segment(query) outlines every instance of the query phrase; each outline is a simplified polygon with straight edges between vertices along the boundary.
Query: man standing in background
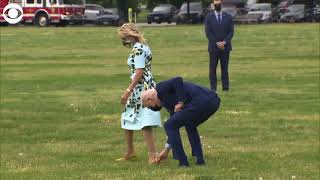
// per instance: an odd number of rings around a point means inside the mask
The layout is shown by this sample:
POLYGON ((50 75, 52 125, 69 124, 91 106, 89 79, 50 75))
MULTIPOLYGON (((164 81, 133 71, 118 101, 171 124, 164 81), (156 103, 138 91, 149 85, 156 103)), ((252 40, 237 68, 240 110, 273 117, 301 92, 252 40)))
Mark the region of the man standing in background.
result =
POLYGON ((215 91, 217 90, 217 80, 216 71, 219 59, 220 60, 222 85, 223 91, 228 91, 230 87, 229 86, 229 81, 228 68, 230 51, 232 50, 231 40, 233 36, 234 28, 233 21, 231 15, 221 11, 221 0, 213 0, 214 11, 206 16, 205 23, 205 30, 208 41, 208 50, 210 58, 209 74, 210 80, 211 89, 215 91))

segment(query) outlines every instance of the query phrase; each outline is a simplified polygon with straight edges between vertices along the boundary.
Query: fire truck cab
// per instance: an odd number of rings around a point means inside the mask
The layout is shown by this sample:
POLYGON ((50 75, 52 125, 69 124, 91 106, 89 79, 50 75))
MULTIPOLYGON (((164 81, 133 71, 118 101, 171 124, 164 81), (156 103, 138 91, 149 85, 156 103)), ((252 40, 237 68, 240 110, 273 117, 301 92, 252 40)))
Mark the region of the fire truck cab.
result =
POLYGON ((85 2, 82 0, 0 0, 0 22, 5 22, 4 17, 8 12, 3 12, 5 6, 9 4, 9 3, 13 3, 17 4, 21 6, 23 11, 23 16, 21 22, 24 23, 33 23, 37 25, 42 27, 47 26, 52 23, 63 25, 65 25, 71 22, 82 22, 83 20, 85 7, 84 4, 85 2))

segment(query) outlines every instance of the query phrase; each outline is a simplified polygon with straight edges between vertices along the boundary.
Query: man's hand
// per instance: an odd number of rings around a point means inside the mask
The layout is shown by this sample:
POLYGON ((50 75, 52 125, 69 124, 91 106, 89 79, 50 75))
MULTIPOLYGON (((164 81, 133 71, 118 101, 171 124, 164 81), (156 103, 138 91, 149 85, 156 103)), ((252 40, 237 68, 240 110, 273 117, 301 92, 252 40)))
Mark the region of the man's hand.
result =
POLYGON ((159 153, 155 159, 156 162, 159 163, 162 161, 166 160, 168 157, 168 155, 170 151, 170 149, 164 148, 160 153, 160 155, 159 153))
POLYGON ((174 112, 178 112, 181 111, 182 108, 183 110, 184 104, 183 102, 177 102, 179 103, 175 105, 175 107, 174 112))
POLYGON ((218 42, 216 43, 219 49, 224 50, 226 42, 224 41, 220 41, 222 42, 218 42))
POLYGON ((126 90, 122 95, 121 98, 121 104, 125 105, 127 101, 130 94, 130 92, 126 90))

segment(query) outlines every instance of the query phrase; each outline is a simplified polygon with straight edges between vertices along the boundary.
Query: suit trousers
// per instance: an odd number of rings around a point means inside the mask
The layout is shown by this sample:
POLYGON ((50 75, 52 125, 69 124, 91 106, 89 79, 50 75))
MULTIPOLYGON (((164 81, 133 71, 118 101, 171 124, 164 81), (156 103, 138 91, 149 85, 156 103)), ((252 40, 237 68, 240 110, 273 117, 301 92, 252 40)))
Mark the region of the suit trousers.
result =
POLYGON ((197 163, 204 162, 203 153, 201 145, 200 137, 198 132, 197 127, 208 119, 212 115, 217 111, 220 105, 220 100, 216 95, 211 97, 207 98, 201 102, 198 102, 194 104, 188 104, 180 111, 175 113, 164 123, 164 127, 168 138, 168 143, 171 145, 174 159, 180 160, 179 165, 189 165, 181 140, 179 129, 183 126, 185 127, 191 147, 192 151, 192 155, 197 157, 197 163))
POLYGON ((230 51, 228 50, 217 50, 213 52, 210 52, 209 54, 210 58, 209 73, 211 89, 215 91, 217 90, 217 76, 216 74, 217 66, 220 59, 221 72, 221 76, 222 86, 223 90, 229 90, 229 75, 228 71, 229 59, 230 51))

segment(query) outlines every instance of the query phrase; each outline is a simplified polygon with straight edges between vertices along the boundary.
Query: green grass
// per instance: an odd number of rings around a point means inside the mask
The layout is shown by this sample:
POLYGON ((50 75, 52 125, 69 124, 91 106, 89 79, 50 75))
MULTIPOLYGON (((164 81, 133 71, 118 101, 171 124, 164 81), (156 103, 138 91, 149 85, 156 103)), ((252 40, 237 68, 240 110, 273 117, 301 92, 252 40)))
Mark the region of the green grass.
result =
MULTIPOLYGON (((159 165, 151 166, 147 164, 147 151, 140 130, 135 133, 135 146, 139 159, 132 162, 117 163, 114 160, 122 155, 125 147, 124 134, 120 126, 120 117, 122 108, 119 102, 121 93, 128 87, 129 71, 126 62, 129 50, 122 46, 113 27, 69 27, 65 28, 1 27, 1 119, 0 152, 1 156, 0 179, 181 179, 185 180, 220 179, 282 179, 289 179, 293 176, 300 180, 319 179, 319 31, 319 24, 278 24, 274 25, 258 25, 236 26, 230 63, 231 91, 227 93, 221 92, 221 82, 218 91, 222 101, 221 107, 217 113, 199 128, 207 165, 198 167, 191 158, 191 168, 177 168, 177 162, 171 159, 159 165)), ((153 52, 153 72, 157 81, 163 80, 174 76, 183 76, 185 79, 209 87, 207 42, 202 26, 179 26, 171 27, 142 28, 153 52)), ((156 140, 158 149, 162 149, 166 138, 164 129, 155 129, 156 140)), ((185 149, 190 157, 190 149, 184 128, 181 130, 185 149)), ((162 120, 169 116, 162 111, 162 120)))

